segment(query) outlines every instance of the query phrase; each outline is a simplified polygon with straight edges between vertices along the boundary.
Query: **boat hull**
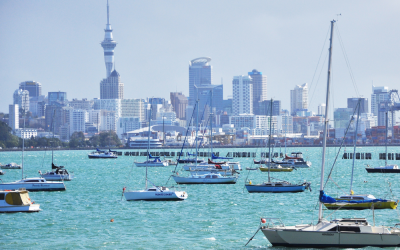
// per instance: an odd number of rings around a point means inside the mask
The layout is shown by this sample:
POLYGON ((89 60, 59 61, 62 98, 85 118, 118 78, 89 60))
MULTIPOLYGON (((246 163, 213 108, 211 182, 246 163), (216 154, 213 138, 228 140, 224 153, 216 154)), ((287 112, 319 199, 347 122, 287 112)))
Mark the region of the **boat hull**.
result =
POLYGON ((30 183, 12 183, 0 184, 0 189, 7 190, 16 190, 21 188, 25 188, 26 190, 31 192, 40 191, 65 191, 66 189, 65 184, 61 182, 59 183, 50 183, 52 184, 46 183, 34 183, 36 184, 30 183))
POLYGON ((216 178, 215 179, 209 178, 199 178, 187 177, 173 176, 173 180, 174 179, 176 183, 181 184, 235 184, 237 180, 237 177, 216 178))
POLYGON ((382 169, 376 168, 366 168, 366 171, 369 173, 400 173, 400 169, 388 169, 380 168, 382 169))
POLYGON ((152 162, 148 163, 142 162, 135 162, 136 167, 167 167, 168 165, 168 163, 166 162, 152 162))
POLYGON ((268 186, 261 184, 254 184, 256 185, 250 184, 246 184, 245 186, 249 193, 274 193, 293 192, 301 192, 305 191, 306 187, 305 185, 301 185, 283 186, 268 186))
POLYGON ((370 246, 379 247, 391 247, 400 246, 400 236, 396 234, 366 233, 343 232, 311 231, 303 231, 291 230, 262 228, 261 230, 270 243, 274 246, 319 248, 328 247, 353 248, 357 248, 370 246))
POLYGON ((116 156, 100 156, 92 155, 88 155, 89 159, 115 159, 119 157, 116 156))
POLYGON ((388 201, 386 202, 379 202, 353 203, 349 203, 345 205, 344 205, 340 203, 336 204, 337 203, 324 203, 325 207, 328 209, 336 209, 340 208, 342 210, 356 210, 371 209, 373 203, 374 209, 396 209, 398 204, 397 202, 393 201, 388 201))
POLYGON ((142 200, 147 201, 177 201, 184 200, 188 197, 187 196, 186 192, 180 191, 169 191, 159 192, 161 191, 154 192, 150 192, 142 190, 138 190, 140 191, 128 191, 124 192, 124 196, 127 201, 138 201, 142 200))
POLYGON ((45 181, 70 181, 75 177, 72 175, 60 175, 54 174, 56 175, 51 175, 41 174, 43 175, 39 175, 43 178, 47 180, 45 181))
POLYGON ((16 205, 10 206, 0 206, 0 213, 9 213, 26 212, 37 212, 41 211, 40 206, 39 204, 30 204, 32 205, 28 205, 14 206, 16 205))
MULTIPOLYGON (((292 172, 293 170, 293 168, 270 168, 269 172, 270 171, 271 172, 292 172)), ((261 172, 268 172, 268 170, 268 168, 260 168, 262 167, 259 168, 261 172)))

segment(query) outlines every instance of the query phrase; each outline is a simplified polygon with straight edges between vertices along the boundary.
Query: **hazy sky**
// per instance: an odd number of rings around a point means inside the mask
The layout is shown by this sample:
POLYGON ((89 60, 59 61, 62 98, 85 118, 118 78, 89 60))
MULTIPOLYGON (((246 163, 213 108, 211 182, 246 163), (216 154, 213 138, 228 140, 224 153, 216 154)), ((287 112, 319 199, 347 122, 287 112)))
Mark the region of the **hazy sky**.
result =
MULTIPOLYGON (((163 97, 169 99, 169 93, 178 90, 188 96, 188 62, 194 58, 206 56, 212 58, 214 84, 224 83, 224 98, 232 94, 232 77, 245 74, 255 68, 268 77, 268 98, 281 99, 283 108, 290 109, 290 89, 306 82, 310 83, 309 100, 310 108, 315 111, 318 104, 325 100, 328 43, 327 38, 331 19, 338 19, 337 25, 344 47, 340 46, 337 33, 335 35, 333 51, 333 108, 346 107, 346 98, 358 96, 350 76, 343 52, 345 50, 360 95, 370 99, 372 85, 400 89, 400 72, 399 67, 400 45, 400 1, 266 1, 230 1, 214 0, 192 1, 110 0, 110 22, 112 26, 114 39, 118 44, 115 50, 116 67, 125 85, 124 98, 163 97), (317 65, 322 51, 320 70, 317 65)), ((8 113, 8 105, 12 103, 12 95, 22 81, 33 80, 42 83, 42 93, 54 91, 66 91, 69 101, 73 98, 94 98, 100 95, 99 84, 106 74, 102 47, 99 43, 103 40, 106 21, 106 0, 42 0, 38 1, 2 0, 0 4, 0 82, 1 86, 0 111, 8 113)))

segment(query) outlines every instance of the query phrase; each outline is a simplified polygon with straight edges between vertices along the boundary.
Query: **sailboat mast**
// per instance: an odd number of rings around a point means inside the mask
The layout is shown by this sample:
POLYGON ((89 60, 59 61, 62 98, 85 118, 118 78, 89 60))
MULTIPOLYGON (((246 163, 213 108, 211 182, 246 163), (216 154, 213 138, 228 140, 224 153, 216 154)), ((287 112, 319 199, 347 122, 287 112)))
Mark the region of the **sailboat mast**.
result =
MULTIPOLYGON (((325 114, 324 127, 323 138, 323 143, 322 160, 321 169, 320 190, 320 194, 321 196, 324 188, 323 183, 324 185, 324 171, 325 159, 326 143, 326 139, 328 131, 328 127, 329 119, 328 121, 329 114, 328 116, 329 106, 329 100, 330 88, 331 74, 332 52, 333 32, 335 20, 332 20, 331 23, 330 45, 329 52, 329 61, 328 65, 327 84, 326 99, 325 114)), ((323 212, 322 208, 323 204, 320 200, 319 205, 319 210, 318 219, 319 223, 322 220, 323 212)))
POLYGON ((148 137, 147 152, 146 169, 146 176, 145 183, 146 187, 145 187, 147 191, 148 181, 148 177, 147 179, 148 173, 148 165, 149 157, 150 151, 149 153, 150 147, 150 130, 151 132, 150 125, 150 124, 152 112, 153 105, 152 107, 153 102, 153 98, 152 98, 150 110, 149 117, 148 121, 149 121, 148 127, 149 125, 148 133, 148 137))
POLYGON ((271 155, 271 134, 272 130, 271 132, 272 124, 272 104, 273 100, 271 98, 270 107, 270 111, 269 128, 269 139, 268 144, 269 152, 268 169, 268 182, 270 182, 270 171, 271 155))
MULTIPOLYGON (((387 151, 388 130, 388 112, 387 110, 385 114, 386 118, 385 116, 386 120, 385 122, 386 124, 385 139, 385 166, 387 166, 387 160, 388 156, 387 151)), ((392 134, 393 136, 393 132, 392 130, 392 134)))
POLYGON ((210 109, 211 110, 210 117, 210 142, 211 156, 211 158, 213 153, 212 140, 213 140, 212 137, 212 131, 213 115, 212 102, 213 94, 213 90, 211 90, 211 94, 210 98, 211 96, 210 105, 211 106, 210 109))
MULTIPOLYGON (((199 125, 198 117, 198 113, 199 109, 198 105, 197 106, 196 115, 196 130, 195 137, 196 147, 196 151, 195 156, 196 154, 195 161, 195 169, 197 169, 198 152, 198 139, 197 141, 198 133, 198 123, 199 125)), ((199 100, 197 100, 197 103, 198 104, 199 100)))
POLYGON ((354 138, 354 145, 353 156, 352 171, 351 178, 350 189, 349 193, 352 194, 352 190, 353 180, 354 170, 356 154, 356 145, 357 141, 358 125, 360 113, 360 105, 361 99, 359 99, 358 104, 356 107, 358 107, 357 116, 356 126, 354 138))
MULTIPOLYGON (((21 163, 22 167, 22 178, 20 179, 23 179, 24 171, 24 146, 25 130, 25 116, 24 119, 24 124, 22 136, 23 140, 22 147, 22 165, 21 163)), ((25 113, 25 110, 24 111, 25 113)))

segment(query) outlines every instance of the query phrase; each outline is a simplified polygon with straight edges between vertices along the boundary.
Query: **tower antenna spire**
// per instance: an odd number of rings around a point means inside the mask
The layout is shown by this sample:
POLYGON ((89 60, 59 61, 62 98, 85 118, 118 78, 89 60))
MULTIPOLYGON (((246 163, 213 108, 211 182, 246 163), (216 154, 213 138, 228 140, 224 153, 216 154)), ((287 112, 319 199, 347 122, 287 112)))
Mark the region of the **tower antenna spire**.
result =
POLYGON ((107 24, 109 24, 109 5, 108 0, 107 1, 107 24))

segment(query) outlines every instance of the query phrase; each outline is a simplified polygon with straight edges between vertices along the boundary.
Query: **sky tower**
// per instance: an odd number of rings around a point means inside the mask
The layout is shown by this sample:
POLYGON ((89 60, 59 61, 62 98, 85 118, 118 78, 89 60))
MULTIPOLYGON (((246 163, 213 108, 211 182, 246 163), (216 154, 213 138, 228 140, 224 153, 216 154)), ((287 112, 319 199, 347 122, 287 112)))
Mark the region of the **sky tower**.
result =
POLYGON ((109 77, 112 71, 114 62, 114 48, 115 48, 117 44, 113 39, 111 26, 109 22, 109 9, 108 0, 107 1, 107 22, 105 31, 105 35, 104 39, 101 43, 102 48, 103 46, 104 52, 104 56, 106 68, 106 77, 109 77))

